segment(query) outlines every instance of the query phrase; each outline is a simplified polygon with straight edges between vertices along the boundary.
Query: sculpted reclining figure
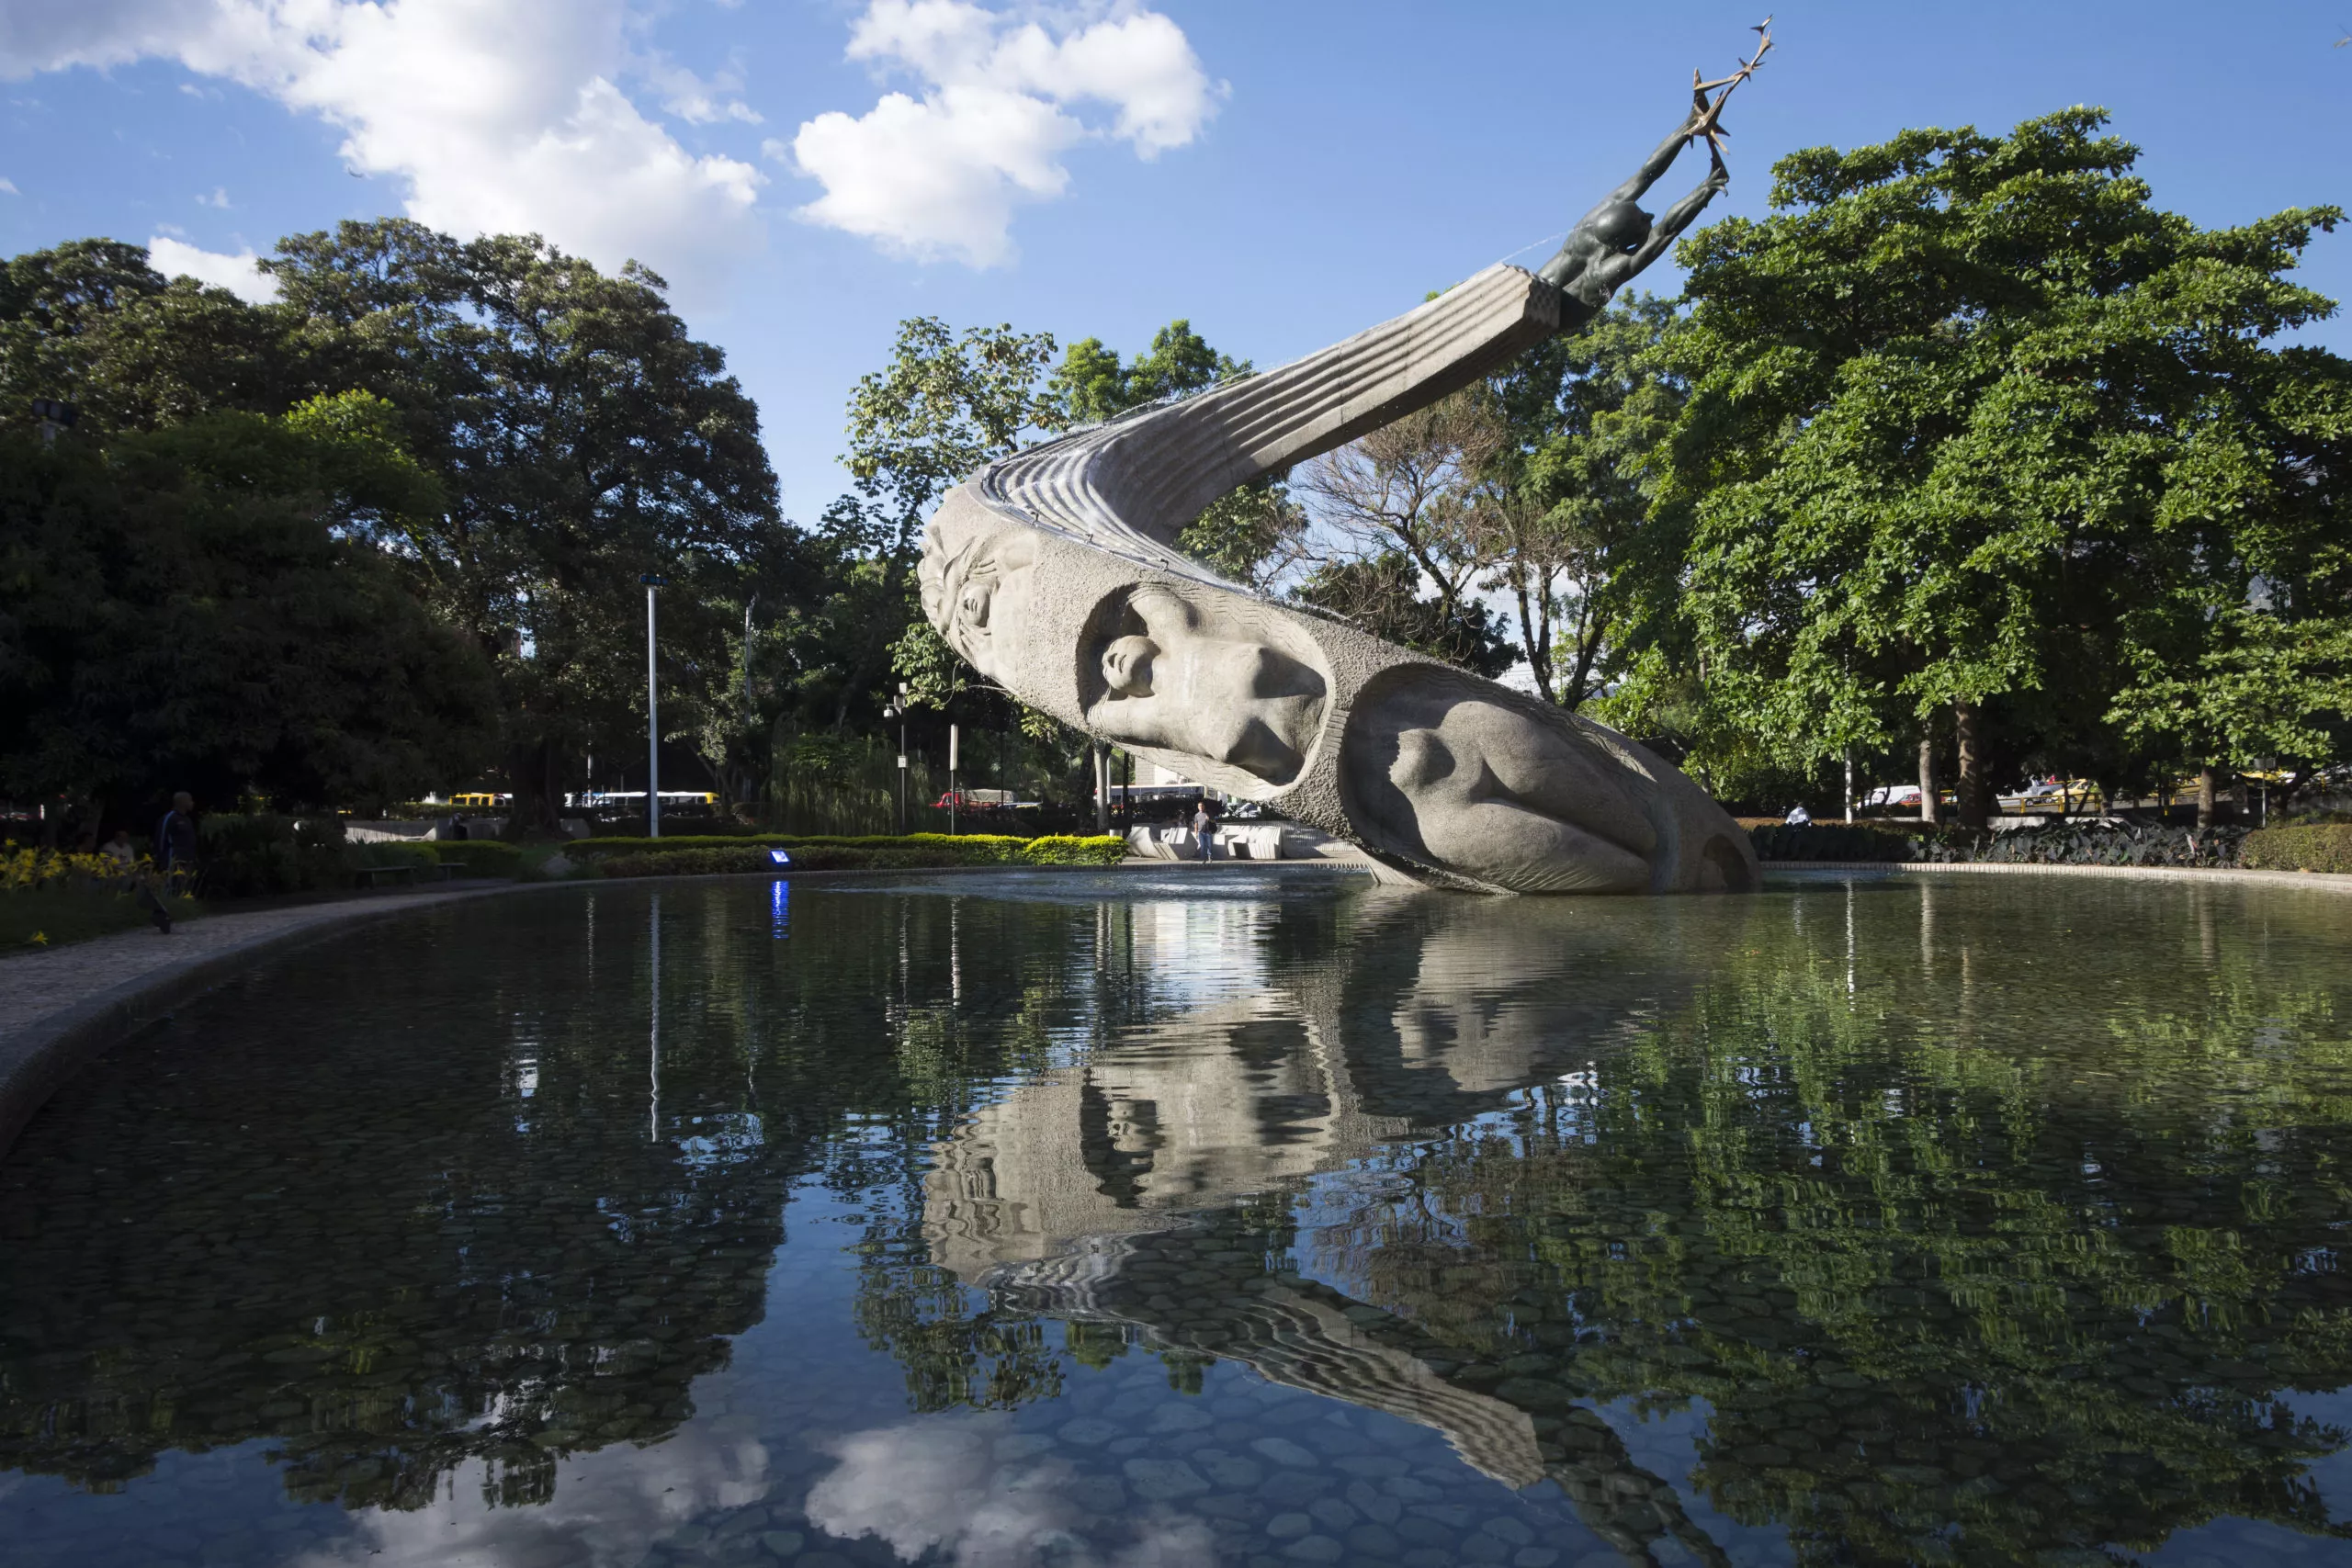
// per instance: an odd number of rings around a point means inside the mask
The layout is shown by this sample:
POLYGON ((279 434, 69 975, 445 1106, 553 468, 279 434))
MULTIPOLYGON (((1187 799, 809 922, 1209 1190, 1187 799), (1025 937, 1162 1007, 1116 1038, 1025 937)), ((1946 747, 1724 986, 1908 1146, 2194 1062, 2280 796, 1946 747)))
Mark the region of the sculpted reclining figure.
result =
POLYGON ((1468 385, 1547 335, 1582 325, 1686 227, 1727 179, 1719 158, 1700 186, 1655 220, 1635 203, 1689 142, 1714 136, 1714 106, 1699 90, 1691 115, 1624 184, 1586 215, 1539 274, 1498 264, 1406 314, 1294 364, 1044 443, 985 467, 950 492, 927 526, 920 579, 926 616, 966 660, 1034 707, 1238 797, 1274 803, 1290 816, 1354 841, 1396 874, 1423 883, 1496 892, 1741 890, 1755 885, 1756 864, 1745 833, 1679 770, 1602 725, 1373 637, 1345 622, 1267 600, 1178 554, 1171 541, 1207 505, 1238 486, 1329 450, 1468 385))

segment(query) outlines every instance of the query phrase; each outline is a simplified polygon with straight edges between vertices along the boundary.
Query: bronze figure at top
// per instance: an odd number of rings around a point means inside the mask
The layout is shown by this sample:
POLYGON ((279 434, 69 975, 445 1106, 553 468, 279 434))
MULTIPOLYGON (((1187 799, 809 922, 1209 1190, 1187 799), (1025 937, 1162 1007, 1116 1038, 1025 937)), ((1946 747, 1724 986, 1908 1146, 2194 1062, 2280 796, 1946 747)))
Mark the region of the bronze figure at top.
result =
POLYGON ((1582 217, 1537 276, 1563 291, 1570 302, 1563 311, 1562 331, 1575 331, 1602 310, 1615 291, 1662 254, 1730 179, 1722 154, 1721 112, 1732 91, 1756 70, 1771 47, 1769 18, 1756 28, 1761 36, 1758 51, 1727 78, 1702 82, 1694 71, 1692 107, 1684 122, 1657 147, 1635 173, 1582 217), (1666 173, 1686 145, 1703 139, 1708 144, 1711 168, 1702 183, 1656 220, 1637 205, 1638 199, 1666 173))

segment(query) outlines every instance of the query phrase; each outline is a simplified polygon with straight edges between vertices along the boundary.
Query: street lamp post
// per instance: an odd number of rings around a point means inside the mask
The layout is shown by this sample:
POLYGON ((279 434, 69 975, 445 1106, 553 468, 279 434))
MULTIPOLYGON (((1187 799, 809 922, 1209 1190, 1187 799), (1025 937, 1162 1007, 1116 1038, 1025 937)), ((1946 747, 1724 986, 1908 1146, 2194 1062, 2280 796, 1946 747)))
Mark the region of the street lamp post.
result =
POLYGON ((886 719, 894 719, 899 723, 897 818, 898 833, 902 836, 906 835, 908 805, 907 794, 908 768, 907 744, 908 683, 900 682, 897 700, 885 705, 884 714, 886 719))
POLYGON ((646 588, 647 617, 649 742, 648 809, 649 838, 660 837, 658 753, 659 740, 656 649, 656 591, 666 584, 666 577, 648 572, 639 579, 646 588))

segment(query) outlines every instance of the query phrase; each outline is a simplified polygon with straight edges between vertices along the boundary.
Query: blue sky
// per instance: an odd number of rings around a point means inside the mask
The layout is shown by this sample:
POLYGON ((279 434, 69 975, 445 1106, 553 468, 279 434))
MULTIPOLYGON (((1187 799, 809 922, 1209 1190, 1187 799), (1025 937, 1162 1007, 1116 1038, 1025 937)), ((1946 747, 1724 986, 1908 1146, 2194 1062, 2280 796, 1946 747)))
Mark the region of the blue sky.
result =
MULTIPOLYGON (((759 404, 790 514, 808 521, 839 489, 843 400, 856 376, 881 364, 899 318, 933 313, 957 326, 1000 321, 1132 350, 1180 315, 1224 351, 1271 365, 1351 333, 1502 256, 1538 262, 1569 222, 1678 120, 1694 64, 1717 73, 1750 39, 1757 6, 1188 0, 1035 6, 947 0, 0 0, 0 244, 9 254, 89 234, 164 242, 158 257, 219 278, 285 233, 403 210, 457 231, 526 227, 608 265, 635 255, 666 274, 695 333, 720 345, 759 404)), ((1875 141, 1909 124, 2007 126, 2077 102, 2107 106, 2162 204, 2211 226, 2348 197, 2341 110, 2352 87, 2351 6, 1816 5, 1780 12, 1772 60, 1731 107, 1733 186, 1710 214, 1762 212, 1771 160, 1794 148, 1875 141)), ((2302 278, 2335 299, 2352 293, 2352 229, 2316 242, 2302 278)), ((2308 335, 2352 352, 2352 324, 2338 318, 2308 335)))

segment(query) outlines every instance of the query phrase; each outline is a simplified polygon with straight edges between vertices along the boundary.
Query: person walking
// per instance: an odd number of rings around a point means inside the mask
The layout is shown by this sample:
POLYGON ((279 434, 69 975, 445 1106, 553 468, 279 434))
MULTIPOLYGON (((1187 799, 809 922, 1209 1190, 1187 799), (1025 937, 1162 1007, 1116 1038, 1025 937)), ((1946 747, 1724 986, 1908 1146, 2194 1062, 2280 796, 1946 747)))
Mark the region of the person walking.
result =
POLYGON ((1214 835, 1213 831, 1214 820, 1207 811, 1204 798, 1196 807, 1193 819, 1193 827, 1198 848, 1197 859, 1204 863, 1213 860, 1214 835))
POLYGON ((160 821, 155 839, 156 861, 168 885, 175 886, 182 882, 192 882, 198 871, 198 836, 193 798, 187 791, 175 793, 172 807, 160 821))
MULTIPOLYGON (((170 935, 175 925, 167 900, 182 882, 192 884, 198 869, 198 844, 193 799, 187 791, 175 792, 172 807, 160 821, 154 836, 156 869, 140 876, 138 896, 160 934, 170 935)), ((117 835, 128 850, 128 832, 117 835)))

